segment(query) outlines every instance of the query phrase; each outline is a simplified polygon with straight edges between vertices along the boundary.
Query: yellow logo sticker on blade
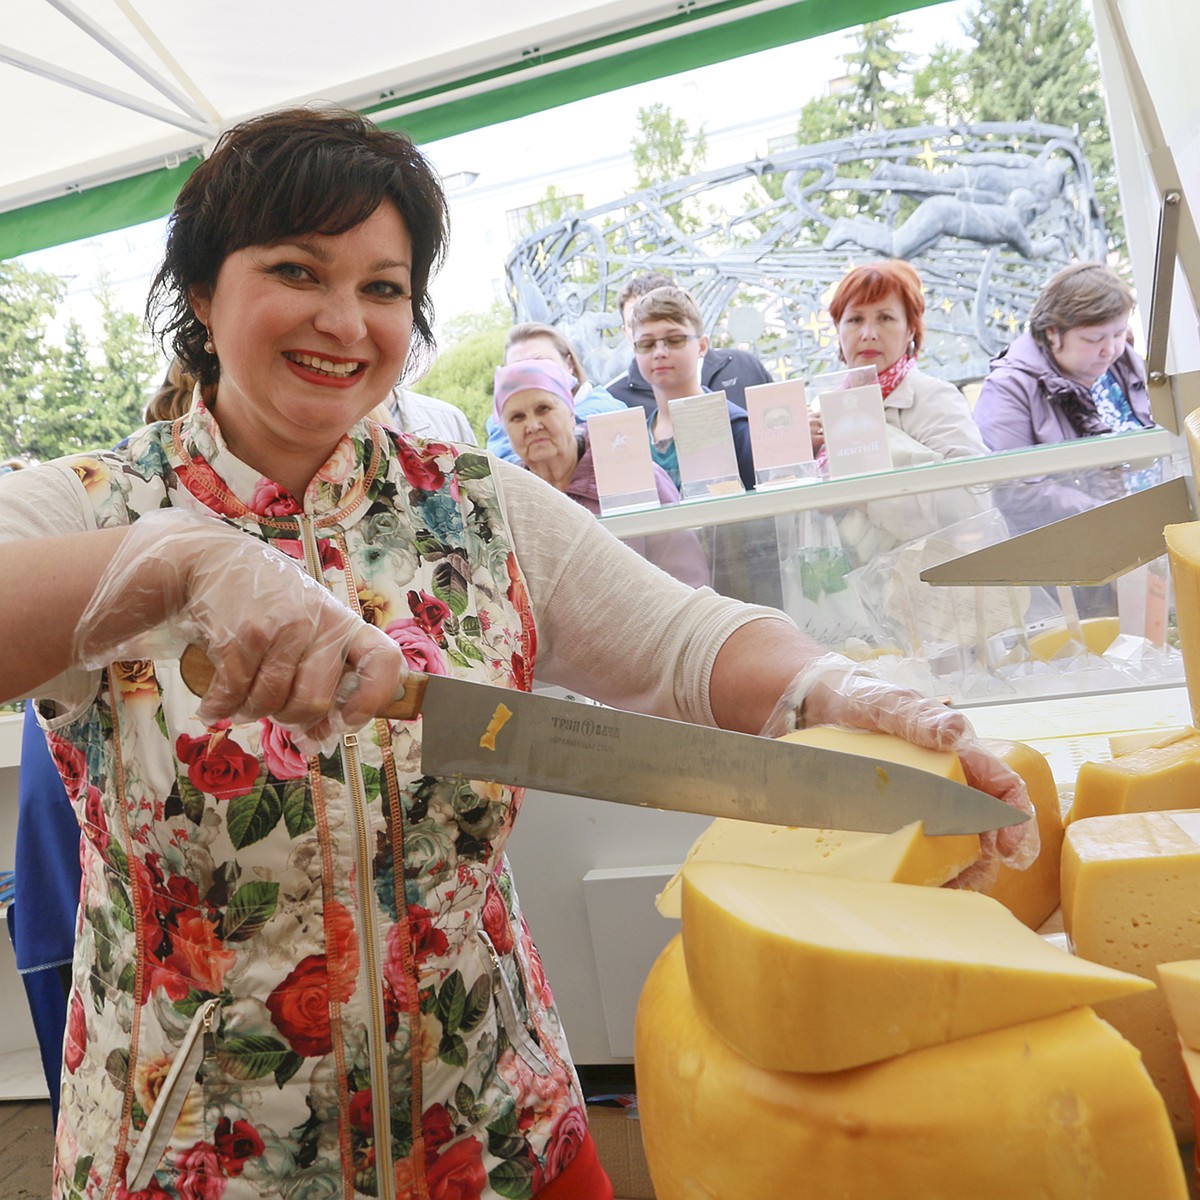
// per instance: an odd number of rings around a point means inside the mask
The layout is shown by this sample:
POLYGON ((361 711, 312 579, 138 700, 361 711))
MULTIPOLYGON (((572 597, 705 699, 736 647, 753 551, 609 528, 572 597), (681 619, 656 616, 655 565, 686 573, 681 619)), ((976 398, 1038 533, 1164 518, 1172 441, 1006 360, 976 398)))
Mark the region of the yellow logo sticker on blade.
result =
POLYGON ((502 728, 514 714, 504 703, 498 704, 484 733, 481 737, 479 743, 480 748, 492 751, 496 750, 496 736, 502 728))

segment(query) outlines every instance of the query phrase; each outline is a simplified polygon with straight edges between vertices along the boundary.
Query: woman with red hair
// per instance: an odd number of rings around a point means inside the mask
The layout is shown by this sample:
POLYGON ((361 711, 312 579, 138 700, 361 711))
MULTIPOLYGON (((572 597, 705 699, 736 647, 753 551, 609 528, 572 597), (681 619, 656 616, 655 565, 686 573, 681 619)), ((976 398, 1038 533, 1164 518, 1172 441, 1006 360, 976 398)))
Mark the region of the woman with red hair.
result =
POLYGON ((852 366, 876 366, 889 425, 904 437, 891 439, 895 465, 905 465, 916 449, 908 443, 915 442, 927 453, 916 453, 917 462, 988 454, 964 394, 951 384, 922 372, 915 364, 925 336, 923 287, 917 271, 904 260, 880 260, 853 268, 841 281, 828 307, 837 331, 841 360, 852 366))

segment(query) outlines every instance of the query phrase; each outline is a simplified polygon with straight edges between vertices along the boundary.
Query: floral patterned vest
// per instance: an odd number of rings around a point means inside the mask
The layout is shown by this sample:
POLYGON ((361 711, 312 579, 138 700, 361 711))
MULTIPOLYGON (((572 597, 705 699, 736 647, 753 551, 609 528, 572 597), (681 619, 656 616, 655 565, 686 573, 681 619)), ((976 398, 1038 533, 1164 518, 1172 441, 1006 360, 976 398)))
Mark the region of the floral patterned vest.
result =
MULTIPOLYGON (((53 1187, 59 1199, 141 1196, 201 1200, 532 1196, 572 1160, 586 1129, 582 1102, 551 996, 501 852, 520 805, 520 790, 421 775, 421 723, 376 721, 328 756, 305 759, 272 721, 205 729, 173 661, 112 663, 91 705, 48 721, 48 738, 82 825, 83 882, 53 1187)), ((536 646, 533 616, 485 455, 390 433, 367 421, 352 429, 299 501, 233 457, 202 407, 174 424, 150 426, 116 451, 59 461, 80 480, 100 526, 122 525, 165 503, 208 512, 284 551, 399 643, 413 667, 528 689, 536 646)))

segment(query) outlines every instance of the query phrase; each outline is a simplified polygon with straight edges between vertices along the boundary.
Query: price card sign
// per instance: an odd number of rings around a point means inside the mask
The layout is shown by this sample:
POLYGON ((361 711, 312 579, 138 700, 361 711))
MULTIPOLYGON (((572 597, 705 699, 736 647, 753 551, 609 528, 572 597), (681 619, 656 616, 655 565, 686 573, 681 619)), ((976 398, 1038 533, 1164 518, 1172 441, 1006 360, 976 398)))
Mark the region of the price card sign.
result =
POLYGON ((740 478, 728 407, 724 392, 712 392, 669 401, 670 417, 673 429, 683 497, 734 493, 744 491, 740 478))
POLYGON ((831 478, 892 470, 893 465, 889 446, 882 394, 874 367, 852 368, 817 376, 813 381, 818 397, 825 438, 828 467, 831 478))
POLYGON ((588 418, 587 425, 602 515, 659 505, 644 409, 639 406, 630 409, 594 414, 588 418))
POLYGON ((748 386, 744 392, 756 475, 759 482, 776 482, 808 476, 815 477, 815 471, 810 470, 814 458, 804 383, 799 379, 748 386))

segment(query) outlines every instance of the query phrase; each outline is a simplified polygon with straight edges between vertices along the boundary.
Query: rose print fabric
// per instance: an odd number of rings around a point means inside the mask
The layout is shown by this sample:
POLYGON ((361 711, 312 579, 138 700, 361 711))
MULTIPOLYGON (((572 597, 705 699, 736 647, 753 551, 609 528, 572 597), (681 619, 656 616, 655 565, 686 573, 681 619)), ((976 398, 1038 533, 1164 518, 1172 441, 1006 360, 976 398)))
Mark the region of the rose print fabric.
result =
MULTIPOLYGON (((510 788, 421 775, 421 722, 376 722, 327 757, 305 758, 273 721, 202 727, 174 662, 114 662, 92 701, 72 712, 43 711, 51 748, 83 828, 83 881, 54 1181, 56 1200, 159 1198, 178 1200, 329 1200, 362 1196, 430 1197, 436 1200, 532 1196, 569 1166, 586 1137, 585 1112, 551 995, 502 853, 522 796, 510 788), (199 1082, 172 1090, 170 1068, 188 1044, 203 1047, 199 1082), (135 1194, 127 1163, 146 1158, 149 1183, 135 1194)), ((61 460, 85 488, 99 526, 121 525, 165 503, 209 512, 282 550, 396 640, 414 668, 528 689, 536 653, 535 623, 484 454, 411 440, 364 421, 345 438, 302 497, 293 497, 231 455, 211 414, 200 408, 172 425, 150 426, 117 452, 61 460)))

